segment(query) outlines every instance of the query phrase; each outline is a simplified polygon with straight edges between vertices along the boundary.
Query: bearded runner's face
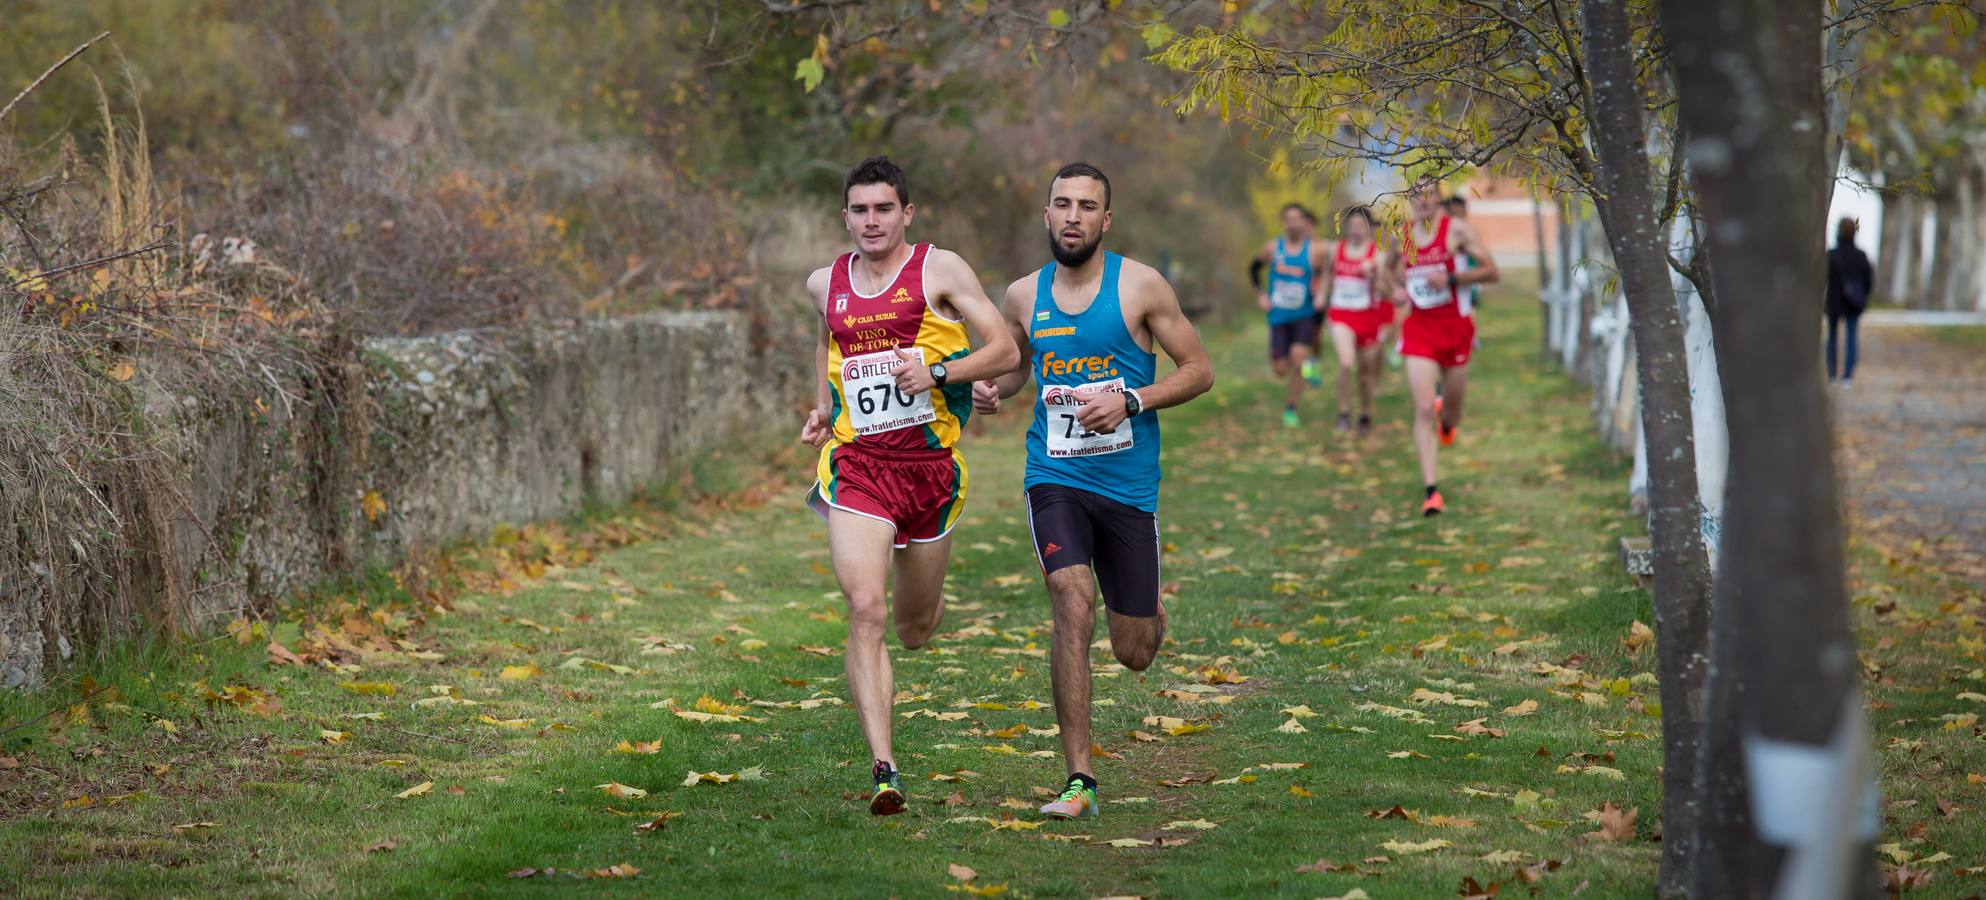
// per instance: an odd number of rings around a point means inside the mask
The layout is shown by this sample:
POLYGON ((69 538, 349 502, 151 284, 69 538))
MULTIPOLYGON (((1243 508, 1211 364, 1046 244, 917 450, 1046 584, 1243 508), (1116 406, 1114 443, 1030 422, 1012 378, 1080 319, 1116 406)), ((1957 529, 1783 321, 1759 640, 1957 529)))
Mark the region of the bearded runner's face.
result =
POLYGON ((844 213, 845 223, 859 250, 865 257, 876 258, 886 256, 904 243, 906 230, 912 215, 912 207, 901 203, 894 186, 884 183, 855 185, 849 188, 844 213))
POLYGON ((1310 224, 1308 218, 1301 209, 1293 208, 1287 208, 1281 214, 1285 238, 1290 242, 1298 242, 1305 238, 1310 230, 1310 224))
POLYGON ((1111 223, 1111 213, 1105 206, 1105 189, 1101 181, 1087 176, 1074 176, 1054 180, 1051 185, 1051 199, 1044 211, 1044 220, 1052 253, 1059 264, 1070 267, 1082 265, 1094 255, 1111 223))

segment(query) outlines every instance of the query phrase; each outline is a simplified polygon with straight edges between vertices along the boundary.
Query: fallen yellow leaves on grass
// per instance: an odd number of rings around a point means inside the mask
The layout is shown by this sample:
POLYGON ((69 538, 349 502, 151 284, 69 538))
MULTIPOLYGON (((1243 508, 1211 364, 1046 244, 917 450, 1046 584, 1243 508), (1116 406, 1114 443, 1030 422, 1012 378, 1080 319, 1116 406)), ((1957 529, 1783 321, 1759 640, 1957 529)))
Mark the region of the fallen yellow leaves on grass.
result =
POLYGON ((529 727, 535 723, 535 719, 522 718, 510 719, 499 719, 488 714, 479 714, 475 720, 481 723, 503 727, 520 729, 529 727))
POLYGON ((1295 717, 1287 720, 1275 730, 1281 733, 1296 734, 1302 734, 1308 731, 1295 717))
POLYGON ((350 737, 350 732, 324 729, 326 730, 320 730, 320 738, 327 744, 334 745, 341 744, 350 737))
POLYGON ((647 796, 649 792, 647 790, 634 787, 615 782, 610 782, 594 786, 599 790, 611 796, 633 799, 639 799, 647 796))
POLYGON ((393 682, 343 682, 340 687, 349 692, 361 695, 376 695, 391 696, 397 694, 399 687, 393 682))
POLYGON ((1485 707, 1489 705, 1486 701, 1468 698, 1459 698, 1451 693, 1433 691, 1427 688, 1417 688, 1409 698, 1411 702, 1420 703, 1435 703, 1466 708, 1474 708, 1485 707))
POLYGON ((535 663, 530 663, 525 665, 503 666, 498 677, 502 680, 524 680, 543 674, 543 670, 535 663))
POLYGON ((654 741, 632 743, 626 740, 622 740, 609 751, 614 753, 637 754, 654 754, 659 752, 663 741, 659 739, 654 741))
POLYGON ((715 772, 703 772, 689 771, 681 784, 685 786, 693 786, 701 783, 726 784, 741 781, 759 781, 764 779, 763 767, 756 766, 730 774, 715 772))
POLYGON ((1452 846, 1450 841, 1443 839, 1432 839, 1420 842, 1388 841, 1378 845, 1390 852, 1400 855, 1408 855, 1428 852, 1452 846))
POLYGON ((1534 699, 1527 699, 1515 705, 1503 709, 1504 714, 1515 717, 1520 716, 1527 716, 1535 713, 1539 708, 1539 703, 1534 699))
POLYGON ((394 799, 408 799, 428 794, 433 789, 433 782, 427 781, 414 786, 394 795, 394 799))
POLYGON ((1213 727, 1208 724, 1187 723, 1185 720, 1174 717, 1160 715, 1143 717, 1142 723, 1146 725, 1160 728, 1173 736, 1180 736, 1208 731, 1213 727))

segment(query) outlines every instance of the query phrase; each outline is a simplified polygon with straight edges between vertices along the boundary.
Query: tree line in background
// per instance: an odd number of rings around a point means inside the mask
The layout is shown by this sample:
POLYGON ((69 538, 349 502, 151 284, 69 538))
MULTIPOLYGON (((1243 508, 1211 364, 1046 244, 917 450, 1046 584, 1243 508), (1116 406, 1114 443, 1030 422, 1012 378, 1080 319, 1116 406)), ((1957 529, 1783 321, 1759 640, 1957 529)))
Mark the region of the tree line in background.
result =
MULTIPOLYGON (((1222 297, 1254 236, 1261 158, 1302 160, 1328 185, 1372 162, 1431 177, 1481 169, 1517 176, 1600 221, 1632 321, 1647 454, 1665 757, 1663 895, 1765 896, 1777 885, 1853 884, 1852 896, 1878 891, 1870 840, 1854 817, 1869 765, 1853 751, 1861 719, 1816 341, 1783 339, 1817 329, 1824 211, 1842 150, 1887 185, 1883 260, 1891 293, 1947 305, 1980 278, 1977 248, 1986 234, 1986 170, 1977 133, 1986 78, 1971 1, 1855 0, 1786 7, 1763 0, 1317 0, 1307 3, 972 0, 693 0, 664 7, 630 0, 254 3, 237 0, 102 0, 79 4, 29 3, 0 34, 0 79, 17 84, 110 19, 128 72, 97 61, 106 89, 76 77, 52 81, 0 129, 0 206, 12 221, 0 263, 45 272, 135 243, 168 243, 157 279, 190 278, 256 242, 272 273, 267 303, 363 311, 371 330, 406 331, 643 307, 667 295, 705 306, 743 305, 752 262, 832 236, 840 173, 851 159, 885 149, 910 167, 925 236, 972 251, 983 277, 998 279, 1038 265, 1041 181, 1076 151, 1115 175, 1121 242, 1174 269, 1188 296, 1222 297), (1732 452, 1716 570, 1702 530, 1682 305, 1700 302, 1713 321, 1732 452), (1751 819, 1747 755, 1793 748, 1847 748, 1798 790, 1832 801, 1801 827, 1751 819), (115 126, 143 109, 151 136, 134 154, 172 189, 130 197, 122 163, 86 187, 79 161, 118 157, 115 126), (151 202, 162 211, 135 228, 90 226, 151 202), (195 252, 188 234, 228 235, 233 247, 195 252)), ((34 315, 125 309, 115 277, 96 294, 16 279, 34 315)))
POLYGON ((80 177, 108 139, 99 123, 145 121, 159 239, 174 260, 196 234, 254 242, 260 261, 286 277, 255 292, 277 307, 315 303, 352 312, 363 331, 399 333, 682 304, 737 307, 757 293, 760 266, 798 248, 834 252, 841 173, 859 157, 889 152, 911 171, 923 237, 965 250, 989 280, 1013 278, 1044 256, 1034 224, 1046 175, 1078 152, 1119 176, 1120 240, 1174 266, 1199 307, 1216 307, 1236 279, 1222 271, 1254 235, 1243 205, 1257 168, 1249 150, 1215 122, 1178 117, 1162 103, 1184 80, 1141 59, 1148 50, 1138 32, 1084 19, 1059 29, 1001 7, 980 14, 932 15, 926 3, 636 2, 632 0, 256 3, 239 0, 29 1, 13 10, 0 37, 0 84, 25 85, 66 50, 108 27, 112 36, 22 102, 9 118, 0 197, 20 216, 0 255, 22 272, 88 259, 37 241, 55 207, 20 204, 5 185, 26 185, 103 208, 107 184, 80 177), (796 57, 820 75, 795 81, 796 57))

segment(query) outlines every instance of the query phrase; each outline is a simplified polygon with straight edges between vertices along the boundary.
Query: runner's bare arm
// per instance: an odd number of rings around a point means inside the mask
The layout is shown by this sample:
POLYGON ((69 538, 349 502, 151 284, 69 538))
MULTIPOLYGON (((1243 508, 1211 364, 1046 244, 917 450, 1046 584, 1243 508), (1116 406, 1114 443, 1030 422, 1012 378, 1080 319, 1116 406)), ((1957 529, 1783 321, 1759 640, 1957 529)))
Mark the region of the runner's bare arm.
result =
POLYGON ((1405 263, 1404 254, 1395 250, 1382 250, 1383 262, 1379 265, 1377 273, 1383 286, 1383 295, 1397 307, 1404 306, 1408 299, 1405 286, 1405 263))
POLYGON ((1335 281, 1335 262, 1340 244, 1339 240, 1326 243, 1328 250, 1317 248, 1314 244, 1311 256, 1313 278, 1312 295, 1322 303, 1327 299, 1335 281))
POLYGON ((1031 358, 1030 318, 1034 304, 1035 276, 1029 275, 1010 284, 1005 293, 1002 306, 1002 317, 1012 336, 1017 348, 1019 360, 1023 361, 1008 372, 991 379, 997 387, 999 399, 1011 398, 1026 385, 1030 376, 1030 370, 1024 361, 1031 358))
MULTIPOLYGON (((999 311, 986 296, 973 270, 957 253, 932 247, 926 260, 925 271, 927 296, 949 305, 985 343, 959 359, 946 363, 948 384, 968 383, 1006 373, 1018 365, 1019 357, 1012 335, 1003 322, 999 311)), ((928 360, 926 365, 909 365, 907 353, 899 349, 899 355, 906 358, 894 371, 898 389, 908 394, 924 392, 937 387, 927 365, 939 360, 928 360)))
POLYGON ((1451 225, 1452 233, 1463 252, 1469 255, 1474 265, 1470 270, 1456 273, 1456 283, 1460 285, 1495 283, 1500 281, 1500 273, 1492 256, 1471 224, 1464 222, 1455 222, 1451 225))
MULTIPOLYGON (((1184 315, 1172 286, 1155 270, 1148 266, 1126 260, 1121 275, 1120 298, 1133 304, 1155 343, 1175 363, 1175 371, 1136 391, 1143 409, 1154 410, 1180 405, 1210 390, 1215 379, 1210 360, 1191 321, 1184 315)), ((1078 414, 1078 424, 1093 432, 1113 432, 1127 417, 1124 396, 1119 392, 1108 392, 1084 402, 1078 414)))
MULTIPOLYGON (((817 387, 816 406, 809 414, 800 434, 800 441, 818 449, 825 445, 832 433, 832 424, 828 418, 828 411, 831 407, 831 392, 828 376, 828 335, 825 318, 817 320, 817 340, 814 355, 817 387)), ((807 287, 816 314, 824 316, 825 298, 831 269, 824 267, 813 272, 808 278, 807 287)))
POLYGON ((1251 264, 1251 280, 1258 294, 1258 305, 1262 311, 1267 312, 1270 308, 1267 279, 1261 276, 1265 268, 1272 269, 1274 264, 1274 241, 1264 243, 1251 264))

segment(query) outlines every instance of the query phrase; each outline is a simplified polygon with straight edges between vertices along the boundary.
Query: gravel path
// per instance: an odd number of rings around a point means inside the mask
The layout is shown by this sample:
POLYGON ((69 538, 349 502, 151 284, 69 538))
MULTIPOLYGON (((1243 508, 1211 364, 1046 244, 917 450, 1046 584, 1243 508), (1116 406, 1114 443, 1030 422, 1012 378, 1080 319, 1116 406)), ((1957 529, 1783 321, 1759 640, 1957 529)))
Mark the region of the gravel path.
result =
POLYGON ((1980 586, 1986 586, 1986 346, 1976 349, 1941 340, 1923 329, 1863 328, 1861 358, 1852 387, 1831 389, 1840 436, 1846 502, 1856 536, 1898 559, 1916 559, 1980 586))

